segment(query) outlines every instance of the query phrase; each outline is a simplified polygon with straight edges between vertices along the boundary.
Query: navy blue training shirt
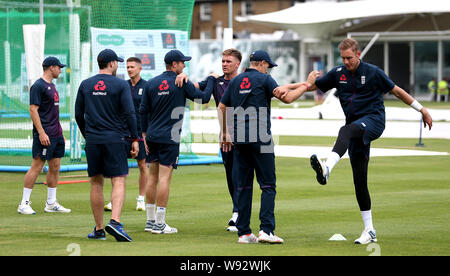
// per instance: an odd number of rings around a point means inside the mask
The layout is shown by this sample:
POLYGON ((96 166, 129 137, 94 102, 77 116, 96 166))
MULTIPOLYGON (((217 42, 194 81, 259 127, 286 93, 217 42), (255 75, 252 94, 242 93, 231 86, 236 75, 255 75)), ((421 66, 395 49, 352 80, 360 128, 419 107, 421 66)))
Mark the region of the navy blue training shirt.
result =
POLYGON ((395 85, 381 69, 374 65, 366 63, 361 61, 354 74, 344 66, 339 66, 334 68, 322 77, 316 80, 315 84, 321 91, 327 91, 333 88, 337 89, 336 95, 339 99, 346 118, 346 124, 350 123, 366 115, 375 115, 380 116, 380 120, 385 121, 385 111, 383 95, 393 89, 395 85))
POLYGON ((141 117, 139 112, 140 104, 141 103, 144 92, 145 87, 147 83, 148 82, 141 78, 136 84, 135 86, 132 85, 131 80, 127 81, 130 87, 132 97, 135 110, 136 117, 137 123, 138 136, 141 138, 142 133, 141 122, 141 117))
MULTIPOLYGON (((226 80, 223 75, 216 79, 214 84, 212 94, 214 98, 217 107, 227 88, 231 80, 226 80)), ((200 90, 205 90, 207 85, 207 79, 203 81, 198 83, 199 85, 200 90)))
POLYGON ((176 73, 172 71, 167 71, 147 82, 140 108, 142 130, 146 130, 146 139, 151 142, 165 144, 179 144, 186 101, 186 99, 194 100, 201 99, 203 103, 208 103, 211 97, 212 89, 214 82, 214 77, 208 77, 207 87, 203 93, 195 87, 193 83, 189 81, 180 88, 175 85, 176 73))
POLYGON ((125 81, 108 74, 99 74, 83 81, 79 87, 75 105, 75 117, 79 128, 88 143, 96 144, 115 143, 124 141, 124 133, 131 133, 131 138, 138 139, 135 113, 129 85, 125 81))
MULTIPOLYGON (((62 136, 62 128, 59 121, 59 95, 54 84, 46 82, 44 79, 40 78, 31 86, 30 91, 30 105, 35 105, 39 106, 38 111, 42 126, 45 132, 49 137, 54 138, 62 136)), ((33 136, 37 136, 39 135, 33 123, 33 136)))
POLYGON ((231 80, 227 89, 220 102, 226 106, 233 108, 234 125, 233 132, 229 130, 233 137, 233 143, 239 144, 243 144, 259 142, 269 142, 271 138, 271 98, 274 96, 273 91, 278 85, 274 79, 270 75, 262 73, 254 69, 248 69, 231 80))

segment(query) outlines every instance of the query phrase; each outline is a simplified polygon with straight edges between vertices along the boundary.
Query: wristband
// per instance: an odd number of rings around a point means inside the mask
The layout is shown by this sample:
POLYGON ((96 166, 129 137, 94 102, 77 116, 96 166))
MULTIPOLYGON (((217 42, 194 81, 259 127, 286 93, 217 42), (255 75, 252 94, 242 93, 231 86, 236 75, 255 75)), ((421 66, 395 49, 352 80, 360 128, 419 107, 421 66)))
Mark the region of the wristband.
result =
POLYGON ((414 100, 410 105, 412 108, 419 112, 420 112, 423 107, 417 100, 414 100))
POLYGON ((305 82, 300 84, 306 86, 307 90, 307 92, 310 88, 310 86, 305 82))

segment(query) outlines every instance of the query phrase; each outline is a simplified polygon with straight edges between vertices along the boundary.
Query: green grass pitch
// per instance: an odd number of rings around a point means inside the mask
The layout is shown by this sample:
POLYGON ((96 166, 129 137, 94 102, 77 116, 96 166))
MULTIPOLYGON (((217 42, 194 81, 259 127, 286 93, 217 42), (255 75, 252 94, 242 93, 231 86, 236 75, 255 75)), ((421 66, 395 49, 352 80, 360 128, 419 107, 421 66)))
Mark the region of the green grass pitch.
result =
MULTIPOLYGON (((97 255, 215 256, 291 256, 314 255, 348 255, 367 256, 375 252, 382 256, 393 255, 450 255, 450 211, 450 182, 449 178, 450 156, 432 157, 372 157, 369 169, 369 188, 371 193, 374 223, 379 241, 376 248, 353 244, 353 240, 359 237, 363 227, 354 192, 350 167, 348 159, 343 159, 334 170, 328 185, 319 186, 307 159, 276 157, 277 180, 276 215, 276 234, 285 239, 284 245, 242 245, 237 243, 237 234, 224 231, 231 214, 231 202, 226 185, 223 165, 191 166, 181 166, 173 175, 166 221, 180 231, 174 235, 155 235, 144 231, 146 213, 134 211, 138 189, 138 169, 131 169, 127 182, 127 193, 122 218, 126 230, 135 241, 131 243, 117 243, 113 237, 108 235, 106 241, 89 241, 86 237, 94 225, 89 199, 90 184, 86 183, 62 185, 58 187, 58 199, 64 206, 72 209, 72 214, 48 214, 43 211, 46 195, 46 186, 36 185, 31 197, 32 205, 37 214, 32 216, 18 215, 17 208, 22 195, 24 173, 1 173, 0 196, 0 255, 71 255, 74 244, 82 256, 97 255), (347 241, 328 241, 335 232, 347 237, 347 241)), ((414 148, 415 139, 379 139, 373 147, 414 148)), ((256 234, 259 230, 258 218, 260 190, 255 181, 251 227, 256 234)), ((450 140, 429 139, 424 150, 450 151, 450 140)), ((297 144, 329 145, 332 138, 299 137, 303 142, 297 144)), ((109 199, 111 189, 110 180, 105 180, 105 200, 109 199)), ((295 138, 279 140, 288 144, 295 144, 295 138)), ((109 218, 111 213, 105 213, 105 223, 109 218)), ((41 175, 37 181, 45 180, 45 176, 41 175)), ((80 174, 79 171, 63 175, 80 174)))

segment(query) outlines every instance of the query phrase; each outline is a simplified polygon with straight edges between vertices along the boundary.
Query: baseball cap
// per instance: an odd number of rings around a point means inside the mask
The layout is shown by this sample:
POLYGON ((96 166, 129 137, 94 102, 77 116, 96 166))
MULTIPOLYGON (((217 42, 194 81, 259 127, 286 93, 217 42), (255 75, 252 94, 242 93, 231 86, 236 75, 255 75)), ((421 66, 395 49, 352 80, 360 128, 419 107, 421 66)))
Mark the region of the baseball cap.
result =
POLYGON ((125 60, 123 59, 118 57, 116 53, 113 50, 109 49, 104 49, 98 54, 97 58, 97 62, 102 62, 107 63, 113 61, 117 61, 122 62, 125 60))
POLYGON ((171 50, 165 55, 164 60, 166 64, 170 64, 175 61, 187 61, 191 60, 192 57, 188 56, 185 56, 181 51, 177 50, 171 50))
POLYGON ((250 54, 250 61, 265 61, 269 63, 269 68, 279 66, 271 60, 269 55, 266 51, 262 50, 258 50, 253 52, 250 54))
POLYGON ((47 66, 45 67, 54 66, 59 66, 61 68, 65 67, 66 65, 61 63, 58 58, 52 56, 48 56, 50 57, 45 58, 42 64, 42 66, 47 66))

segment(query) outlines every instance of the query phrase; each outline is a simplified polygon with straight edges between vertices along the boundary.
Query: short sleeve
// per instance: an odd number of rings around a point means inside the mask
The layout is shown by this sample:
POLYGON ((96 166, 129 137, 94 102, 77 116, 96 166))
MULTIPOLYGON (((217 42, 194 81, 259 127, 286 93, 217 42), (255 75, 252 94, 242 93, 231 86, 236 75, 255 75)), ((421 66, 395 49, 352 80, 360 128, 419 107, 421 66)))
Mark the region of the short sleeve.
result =
POLYGON ((41 100, 42 86, 36 83, 31 87, 30 92, 30 105, 36 105, 40 106, 41 104, 41 100))
POLYGON ((379 91, 383 93, 387 93, 391 91, 394 88, 395 84, 385 73, 384 71, 379 68, 376 69, 377 83, 379 91))
POLYGON ((265 84, 266 94, 269 99, 273 97, 274 97, 273 92, 273 90, 279 86, 275 80, 269 75, 266 79, 265 84))

